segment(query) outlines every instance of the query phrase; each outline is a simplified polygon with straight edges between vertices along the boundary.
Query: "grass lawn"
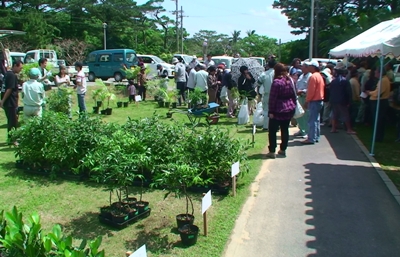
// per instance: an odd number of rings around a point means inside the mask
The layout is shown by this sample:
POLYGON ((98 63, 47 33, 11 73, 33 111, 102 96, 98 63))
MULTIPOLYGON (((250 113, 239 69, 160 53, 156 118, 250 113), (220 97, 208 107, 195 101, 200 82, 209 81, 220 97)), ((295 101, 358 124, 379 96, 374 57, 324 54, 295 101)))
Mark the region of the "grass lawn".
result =
MULTIPOLYGON (((201 213, 201 195, 193 195, 195 207, 195 223, 201 230, 197 244, 189 248, 184 247, 179 243, 180 238, 175 229, 176 225, 175 216, 185 211, 185 199, 175 199, 172 194, 164 200, 164 192, 160 190, 147 190, 143 197, 145 201, 149 201, 152 212, 149 217, 122 230, 116 230, 99 223, 98 218, 99 207, 108 204, 108 193, 101 185, 85 182, 61 180, 29 175, 15 168, 15 159, 13 149, 6 146, 6 119, 3 111, 0 111, 0 193, 1 197, 0 208, 9 211, 15 205, 25 214, 36 212, 40 213, 44 230, 48 231, 56 223, 61 224, 65 233, 72 235, 74 239, 93 239, 99 235, 103 236, 102 248, 106 250, 106 256, 113 257, 122 257, 127 250, 134 251, 145 243, 148 250, 148 256, 186 256, 205 257, 220 256, 230 235, 237 217, 244 202, 249 195, 249 186, 259 171, 262 160, 261 156, 267 141, 267 134, 258 128, 255 138, 255 146, 248 150, 250 172, 238 181, 237 197, 213 195, 213 204, 208 213, 208 237, 203 236, 203 225, 201 213)), ((111 122, 124 123, 128 117, 135 118, 152 116, 155 111, 163 117, 163 122, 188 122, 187 116, 180 114, 174 114, 172 119, 166 119, 167 108, 157 108, 155 102, 149 100, 138 105, 132 104, 125 108, 115 108, 117 104, 113 103, 113 115, 104 117, 104 121, 111 122)), ((251 141, 251 126, 237 126, 237 119, 228 119, 222 115, 218 125, 230 129, 232 136, 238 137, 251 141)), ((86 97, 89 112, 92 110, 93 103, 89 92, 86 97)), ((78 109, 74 102, 74 110, 78 109)))
MULTIPOLYGON (((382 168, 390 178, 400 191, 400 143, 396 143, 395 141, 397 137, 396 132, 396 128, 393 126, 387 126, 385 131, 385 135, 384 142, 378 142, 375 144, 374 157, 378 161, 382 168)), ((357 135, 370 152, 371 149, 373 128, 373 127, 358 126, 357 129, 357 135)))

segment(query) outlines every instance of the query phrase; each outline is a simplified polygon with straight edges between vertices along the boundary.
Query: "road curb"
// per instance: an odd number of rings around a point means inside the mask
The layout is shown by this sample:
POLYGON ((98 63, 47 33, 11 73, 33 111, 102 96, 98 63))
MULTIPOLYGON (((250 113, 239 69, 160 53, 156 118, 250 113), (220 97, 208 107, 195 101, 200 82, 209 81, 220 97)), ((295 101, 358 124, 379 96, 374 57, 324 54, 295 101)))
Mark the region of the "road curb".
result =
POLYGON ((368 150, 362 142, 356 135, 352 135, 352 137, 356 143, 360 148, 380 177, 387 187, 390 192, 393 196, 399 205, 400 205, 400 193, 399 191, 392 181, 383 170, 380 165, 374 157, 370 155, 369 151, 368 150))

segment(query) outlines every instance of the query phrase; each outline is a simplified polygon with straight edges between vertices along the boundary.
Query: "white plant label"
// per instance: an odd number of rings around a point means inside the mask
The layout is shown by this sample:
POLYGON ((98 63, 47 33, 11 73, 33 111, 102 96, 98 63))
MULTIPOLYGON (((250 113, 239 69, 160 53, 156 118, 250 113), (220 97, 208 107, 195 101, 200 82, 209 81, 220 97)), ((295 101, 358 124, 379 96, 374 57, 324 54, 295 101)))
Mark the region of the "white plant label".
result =
POLYGON ((256 125, 253 125, 253 135, 257 134, 256 133, 256 125))
POLYGON ((209 208, 212 204, 211 190, 210 189, 202 199, 202 214, 204 214, 209 208))
POLYGON ((144 245, 141 247, 129 256, 130 257, 147 257, 146 246, 144 245))
POLYGON ((135 101, 138 102, 142 101, 142 97, 140 95, 136 95, 135 97, 135 101))
POLYGON ((238 175, 240 171, 239 162, 237 162, 233 164, 231 168, 231 177, 233 177, 237 175, 237 173, 238 175))

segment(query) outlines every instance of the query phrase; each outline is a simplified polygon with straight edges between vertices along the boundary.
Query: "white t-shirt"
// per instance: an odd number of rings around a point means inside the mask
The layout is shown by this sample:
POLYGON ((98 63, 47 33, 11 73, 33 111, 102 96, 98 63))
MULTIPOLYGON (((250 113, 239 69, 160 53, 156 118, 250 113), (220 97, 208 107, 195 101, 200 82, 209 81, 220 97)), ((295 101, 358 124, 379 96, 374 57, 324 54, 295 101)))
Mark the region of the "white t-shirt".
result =
POLYGON ((82 69, 81 71, 79 71, 76 77, 76 82, 81 82, 81 85, 79 86, 77 86, 77 94, 85 94, 87 89, 86 76, 82 69))
POLYGON ((193 89, 195 88, 195 77, 196 73, 197 73, 195 69, 191 69, 189 73, 188 81, 187 83, 187 87, 193 89))
POLYGON ((274 75, 274 69, 269 69, 261 74, 257 81, 259 85, 263 87, 264 93, 265 94, 269 94, 270 92, 273 81, 274 75))
POLYGON ((55 79, 57 86, 69 86, 70 78, 68 75, 66 75, 63 77, 59 77, 59 75, 56 75, 55 79))
POLYGON ((205 64, 207 68, 211 66, 215 65, 215 62, 212 60, 209 61, 208 59, 203 63, 205 64))
POLYGON ((195 88, 199 88, 202 91, 204 91, 208 89, 207 81, 208 75, 208 74, 205 70, 201 70, 197 72, 196 71, 195 78, 195 88))
POLYGON ((185 66, 184 64, 179 62, 175 66, 175 74, 176 82, 186 82, 186 71, 185 66))

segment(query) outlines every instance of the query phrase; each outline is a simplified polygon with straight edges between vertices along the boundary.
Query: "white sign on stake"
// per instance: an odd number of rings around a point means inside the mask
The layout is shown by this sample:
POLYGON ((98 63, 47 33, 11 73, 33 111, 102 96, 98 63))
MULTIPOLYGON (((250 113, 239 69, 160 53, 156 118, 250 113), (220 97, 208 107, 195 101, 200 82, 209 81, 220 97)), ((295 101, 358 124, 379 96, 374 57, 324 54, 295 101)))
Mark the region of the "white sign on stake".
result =
POLYGON ((147 257, 146 246, 144 245, 141 247, 129 256, 130 257, 147 257))
POLYGON ((256 133, 256 126, 257 125, 253 124, 253 132, 252 132, 254 136, 256 133))
POLYGON ((231 168, 231 177, 233 177, 237 175, 240 171, 239 164, 239 162, 237 162, 233 164, 231 168))
POLYGON ((212 204, 211 191, 210 189, 202 199, 202 214, 204 214, 212 204))

